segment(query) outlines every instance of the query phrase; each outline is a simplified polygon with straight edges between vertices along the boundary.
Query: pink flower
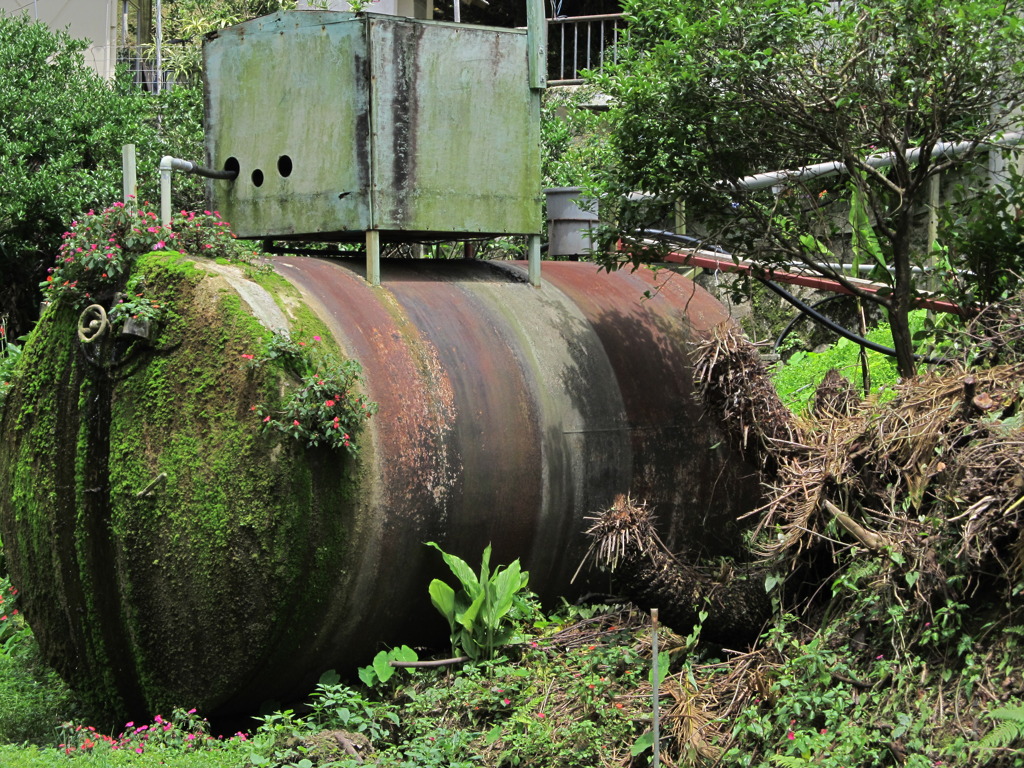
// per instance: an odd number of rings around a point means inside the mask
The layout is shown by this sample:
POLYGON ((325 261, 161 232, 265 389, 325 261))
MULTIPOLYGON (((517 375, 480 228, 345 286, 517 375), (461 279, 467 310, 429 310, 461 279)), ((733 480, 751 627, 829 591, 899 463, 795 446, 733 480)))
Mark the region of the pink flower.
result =
POLYGON ((507 706, 508 705, 510 704, 510 699, 506 698, 502 699, 502 704, 507 706))
POLYGON ((300 426, 300 422, 297 420, 293 420, 293 425, 296 426, 300 426))
POLYGON ((263 422, 266 423, 270 421, 270 416, 268 415, 264 418, 263 422))
POLYGON ((332 399, 330 399, 325 401, 325 403, 324 403, 326 407, 332 407, 337 403, 332 399))
POLYGON ((158 241, 153 247, 153 250, 161 250, 166 248, 166 246, 165 242, 161 240, 162 241, 158 241))
POLYGON ((159 227, 152 226, 147 228, 147 231, 151 233, 156 233, 160 231, 159 227))
POLYGON ((314 341, 321 341, 321 337, 319 336, 314 336, 312 337, 314 341))
POLYGON ((250 354, 242 354, 239 356, 245 359, 252 360, 254 359, 254 355, 250 354))
POLYGON ((787 739, 792 740, 796 739, 795 738, 795 734, 791 729, 787 734, 787 739))

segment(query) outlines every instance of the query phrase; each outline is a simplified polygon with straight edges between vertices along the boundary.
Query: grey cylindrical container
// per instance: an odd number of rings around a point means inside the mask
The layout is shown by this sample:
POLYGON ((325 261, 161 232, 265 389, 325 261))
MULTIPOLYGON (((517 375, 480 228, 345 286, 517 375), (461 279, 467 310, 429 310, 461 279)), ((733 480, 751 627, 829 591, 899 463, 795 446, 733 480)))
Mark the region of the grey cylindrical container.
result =
POLYGON ((548 239, 549 243, 548 257, 576 256, 590 253, 593 248, 593 238, 598 220, 597 200, 582 197, 582 187, 558 187, 544 190, 547 200, 548 239))

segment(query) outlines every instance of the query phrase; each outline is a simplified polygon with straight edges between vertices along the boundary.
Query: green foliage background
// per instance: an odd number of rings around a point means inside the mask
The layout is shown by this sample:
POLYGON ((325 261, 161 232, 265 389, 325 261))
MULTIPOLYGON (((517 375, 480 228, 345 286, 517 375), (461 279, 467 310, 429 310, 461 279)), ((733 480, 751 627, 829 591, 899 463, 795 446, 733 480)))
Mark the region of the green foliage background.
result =
MULTIPOLYGON (((0 316, 7 315, 10 339, 26 333, 37 314, 39 295, 35 288, 44 277, 67 223, 86 209, 101 208, 122 197, 122 145, 134 142, 137 148, 140 196, 155 198, 158 188, 157 163, 163 154, 194 157, 201 152, 202 96, 198 89, 181 88, 154 98, 140 91, 124 76, 107 82, 85 65, 82 53, 87 44, 21 16, 11 17, 0 12, 0 160, 3 171, 3 191, 0 195, 0 275, 0 316)), ((196 181, 177 183, 175 203, 191 209, 202 200, 202 186, 196 181)))

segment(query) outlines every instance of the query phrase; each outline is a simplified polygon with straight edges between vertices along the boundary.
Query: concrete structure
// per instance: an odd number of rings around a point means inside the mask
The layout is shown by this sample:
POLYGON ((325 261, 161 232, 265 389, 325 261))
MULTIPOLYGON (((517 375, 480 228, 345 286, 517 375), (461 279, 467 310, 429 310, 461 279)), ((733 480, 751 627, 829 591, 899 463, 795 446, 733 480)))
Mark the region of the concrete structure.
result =
MULTIPOLYGON (((102 76, 112 77, 117 59, 118 23, 123 3, 119 0, 0 0, 0 10, 10 15, 25 14, 46 24, 54 29, 67 31, 72 37, 90 40, 92 44, 85 52, 86 62, 102 76)), ((138 5, 139 0, 135 0, 128 4, 134 7, 138 5)))

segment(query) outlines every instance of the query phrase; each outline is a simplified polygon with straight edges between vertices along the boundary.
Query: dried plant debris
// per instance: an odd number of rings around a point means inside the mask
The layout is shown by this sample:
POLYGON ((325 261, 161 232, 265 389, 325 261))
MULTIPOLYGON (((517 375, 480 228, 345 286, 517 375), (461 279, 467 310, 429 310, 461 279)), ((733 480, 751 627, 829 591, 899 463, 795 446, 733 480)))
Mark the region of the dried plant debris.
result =
POLYGON ((695 344, 694 380, 709 412, 722 421, 748 457, 756 461, 770 474, 776 470, 780 461, 802 449, 803 438, 795 417, 780 399, 769 377, 767 368, 756 347, 744 338, 741 330, 731 324, 720 324, 713 329, 709 337, 695 344))
POLYGON ((910 573, 915 600, 928 603, 934 593, 947 591, 946 575, 938 565, 940 552, 969 560, 978 572, 996 569, 1010 586, 1021 563, 1009 549, 1019 541, 1024 501, 1024 362, 968 372, 960 368, 932 373, 900 384, 896 398, 886 404, 845 402, 841 409, 831 405, 803 427, 804 450, 780 453, 778 471, 768 484, 768 500, 748 517, 755 519, 755 548, 762 557, 797 569, 805 552, 824 549, 834 557, 854 546, 869 552, 886 552, 905 566, 893 570, 893 576, 910 573))
POLYGON ((656 533, 652 516, 647 505, 621 494, 609 509, 588 518, 593 523, 587 532, 592 541, 583 562, 610 572, 614 586, 625 596, 645 608, 658 607, 664 621, 678 631, 687 631, 700 621, 700 613, 708 613, 702 624, 706 638, 742 645, 755 638, 761 631, 771 612, 770 602, 763 587, 764 575, 761 571, 708 574, 689 564, 680 561, 669 552, 656 533))
POLYGON ((860 399, 853 384, 833 367, 828 371, 815 392, 812 407, 812 414, 819 419, 845 417, 856 411, 860 404, 860 399))

